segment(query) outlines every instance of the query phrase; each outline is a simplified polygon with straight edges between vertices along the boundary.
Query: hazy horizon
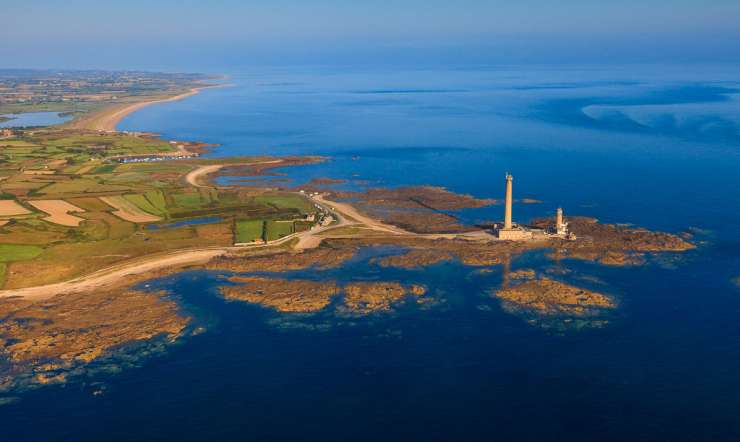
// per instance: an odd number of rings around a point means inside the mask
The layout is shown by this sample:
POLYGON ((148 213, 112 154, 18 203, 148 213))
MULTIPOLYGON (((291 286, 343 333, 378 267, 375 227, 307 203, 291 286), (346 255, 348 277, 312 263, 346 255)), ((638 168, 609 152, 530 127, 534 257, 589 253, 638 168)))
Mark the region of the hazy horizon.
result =
POLYGON ((18 0, 5 0, 3 9, 8 20, 0 30, 0 38, 9 43, 0 47, 0 68, 82 68, 222 71, 227 68, 269 65, 329 64, 404 65, 539 64, 724 63, 735 62, 740 45, 740 2, 725 0, 673 0, 601 2, 579 0, 568 3, 567 7, 545 0, 529 0, 512 4, 508 2, 470 0, 452 5, 447 2, 410 0, 392 4, 378 1, 350 2, 327 0, 304 2, 285 0, 266 2, 226 0, 207 2, 165 0, 156 2, 133 1, 101 4, 88 0, 22 2, 18 0))

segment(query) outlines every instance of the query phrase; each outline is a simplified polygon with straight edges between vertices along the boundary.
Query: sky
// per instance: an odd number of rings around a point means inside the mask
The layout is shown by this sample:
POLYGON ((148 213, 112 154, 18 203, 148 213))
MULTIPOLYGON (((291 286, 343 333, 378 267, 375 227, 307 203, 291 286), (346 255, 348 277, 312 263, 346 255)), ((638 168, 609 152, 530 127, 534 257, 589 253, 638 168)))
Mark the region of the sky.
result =
POLYGON ((298 64, 429 64, 559 63, 734 62, 740 52, 740 0, 385 0, 0 0, 0 68, 130 68, 159 69, 208 68, 217 70, 232 66, 298 64))

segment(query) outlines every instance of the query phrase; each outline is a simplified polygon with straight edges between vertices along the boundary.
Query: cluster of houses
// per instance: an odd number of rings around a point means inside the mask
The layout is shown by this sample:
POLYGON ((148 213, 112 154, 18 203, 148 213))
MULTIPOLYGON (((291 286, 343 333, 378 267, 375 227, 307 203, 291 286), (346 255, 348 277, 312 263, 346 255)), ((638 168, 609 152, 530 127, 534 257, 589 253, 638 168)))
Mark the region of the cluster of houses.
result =
MULTIPOLYGON (((334 220, 334 218, 324 207, 317 203, 314 203, 314 206, 317 210, 317 212, 307 215, 306 220, 312 222, 317 222, 317 225, 323 227, 330 225, 334 220)), ((299 193, 307 195, 311 199, 315 196, 319 196, 319 192, 306 193, 304 190, 300 190, 299 193)))
POLYGON ((165 155, 152 155, 148 156, 124 157, 115 158, 112 160, 122 163, 142 163, 163 161, 188 159, 197 157, 200 155, 197 153, 189 153, 191 154, 177 153, 179 154, 165 155))

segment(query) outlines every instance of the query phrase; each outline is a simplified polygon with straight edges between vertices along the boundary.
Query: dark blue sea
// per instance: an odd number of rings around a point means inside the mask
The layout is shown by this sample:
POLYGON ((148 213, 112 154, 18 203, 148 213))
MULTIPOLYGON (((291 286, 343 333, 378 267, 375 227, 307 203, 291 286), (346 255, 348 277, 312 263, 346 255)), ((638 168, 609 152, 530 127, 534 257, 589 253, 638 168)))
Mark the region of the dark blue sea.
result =
MULTIPOLYGON (((740 441, 740 288, 731 281, 740 275, 740 66, 501 67, 436 70, 409 70, 302 67, 233 72, 226 81, 231 87, 207 90, 186 100, 149 107, 128 117, 119 129, 160 132, 169 139, 196 140, 220 144, 211 156, 316 154, 330 157, 326 163, 281 170, 297 185, 317 177, 345 178, 347 188, 432 184, 481 197, 502 198, 504 173, 513 172, 515 197, 543 200, 542 204, 514 205, 514 217, 521 221, 552 214, 560 205, 569 213, 675 233, 692 230, 700 247, 684 254, 655 256, 643 267, 609 267, 581 261, 552 262, 541 252, 526 253, 512 261, 511 268, 560 269, 560 280, 613 295, 620 304, 599 328, 577 323, 564 327, 547 327, 532 318, 508 312, 489 292, 502 284, 502 268, 494 265, 487 274, 454 261, 416 271, 378 267, 373 258, 398 251, 368 248, 339 269, 293 272, 289 276, 346 282, 381 280, 425 284, 435 302, 422 306, 407 301, 390 312, 362 316, 338 315, 334 309, 312 315, 280 313, 251 304, 223 301, 217 293, 223 273, 192 271, 150 282, 148 288, 169 290, 204 331, 113 374, 94 373, 60 386, 37 389, 0 408, 0 441, 127 441, 132 440, 221 441, 495 441, 740 441)), ((468 223, 502 218, 500 205, 460 213, 468 223)))

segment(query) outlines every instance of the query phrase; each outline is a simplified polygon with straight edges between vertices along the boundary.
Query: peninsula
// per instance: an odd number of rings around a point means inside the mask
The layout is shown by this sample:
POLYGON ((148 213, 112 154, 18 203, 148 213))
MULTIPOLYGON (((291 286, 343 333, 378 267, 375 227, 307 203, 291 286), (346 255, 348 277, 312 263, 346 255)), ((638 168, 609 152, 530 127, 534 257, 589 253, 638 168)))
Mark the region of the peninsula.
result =
MULTIPOLYGON (((332 312, 338 316, 384 314, 408 299, 419 305, 433 303, 432 288, 396 281, 352 282, 320 281, 258 276, 249 273, 340 267, 365 247, 393 245, 403 251, 376 261, 379 266, 412 269, 454 260, 477 269, 508 268, 513 257, 532 250, 545 250, 554 263, 564 259, 588 260, 606 265, 641 265, 656 253, 687 251, 694 247, 686 237, 619 225, 602 224, 591 218, 567 217, 559 209, 553 217, 520 224, 513 222, 513 193, 510 177, 505 181, 503 224, 468 225, 454 214, 459 210, 496 204, 500 201, 461 195, 439 187, 368 188, 353 192, 335 190, 330 176, 299 187, 260 183, 258 178, 281 168, 325 161, 320 156, 200 158, 210 147, 196 141, 164 140, 153 134, 115 132, 115 124, 124 116, 153 103, 182 99, 202 89, 203 78, 190 76, 164 77, 145 93, 112 94, 104 82, 94 82, 98 94, 110 96, 92 107, 81 99, 68 108, 77 118, 61 127, 11 129, 0 138, 0 318, 0 338, 3 361, 0 365, 0 391, 66 380, 66 373, 117 352, 129 342, 171 342, 188 335, 190 318, 162 293, 145 293, 133 286, 149 279, 193 267, 230 274, 219 292, 226 300, 258 304, 285 314, 332 312), (252 184, 223 185, 224 175, 257 178, 252 184), (83 310, 81 317, 69 312, 83 310)), ((507 311, 551 317, 592 317, 618 305, 608 295, 575 287, 548 277, 536 277, 492 291, 507 311)), ((62 109, 62 104, 36 97, 35 107, 62 109)), ((20 105, 3 98, 0 104, 18 109, 20 105)))

